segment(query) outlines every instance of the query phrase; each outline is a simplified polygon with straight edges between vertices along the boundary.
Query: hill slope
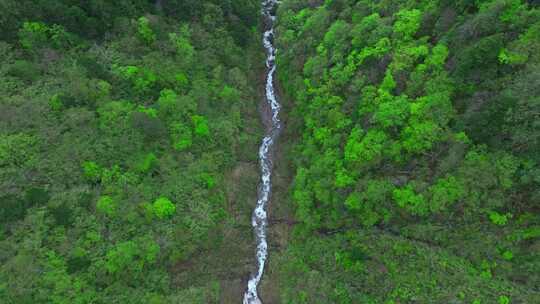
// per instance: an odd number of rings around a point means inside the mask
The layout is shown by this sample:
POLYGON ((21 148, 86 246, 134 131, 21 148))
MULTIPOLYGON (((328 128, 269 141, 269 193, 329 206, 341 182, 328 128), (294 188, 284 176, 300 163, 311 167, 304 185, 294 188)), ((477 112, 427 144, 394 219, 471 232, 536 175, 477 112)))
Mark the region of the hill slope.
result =
POLYGON ((288 247, 273 264, 280 269, 281 299, 285 303, 540 303, 540 249, 539 182, 539 88, 540 11, 535 1, 504 0, 468 1, 318 1, 284 0, 278 11, 278 61, 280 80, 293 109, 288 128, 296 131, 297 144, 289 156, 296 170, 290 198, 298 221, 288 247))
POLYGON ((149 1, 66 1, 2 1, 0 49, 0 298, 2 303, 188 303, 234 302, 241 298, 244 280, 251 268, 253 245, 250 223, 251 206, 255 200, 257 148, 260 137, 259 116, 256 109, 260 98, 253 80, 263 68, 264 57, 257 30, 259 1, 160 1, 159 6, 149 1))

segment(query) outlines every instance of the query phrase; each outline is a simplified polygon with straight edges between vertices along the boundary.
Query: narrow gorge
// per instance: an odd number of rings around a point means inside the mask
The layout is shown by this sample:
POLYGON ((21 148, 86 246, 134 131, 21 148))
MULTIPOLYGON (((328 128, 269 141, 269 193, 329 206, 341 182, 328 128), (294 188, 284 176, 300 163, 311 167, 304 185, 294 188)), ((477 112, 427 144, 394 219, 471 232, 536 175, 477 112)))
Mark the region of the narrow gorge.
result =
POLYGON ((282 126, 279 116, 281 106, 278 102, 274 87, 274 75, 276 71, 276 61, 275 63, 276 50, 274 46, 274 23, 276 18, 275 13, 276 0, 265 0, 262 4, 264 23, 266 27, 263 38, 264 47, 266 51, 266 63, 265 106, 270 108, 271 112, 271 116, 263 115, 263 119, 270 119, 267 124, 269 127, 260 147, 259 151, 259 155, 261 174, 261 180, 258 192, 258 198, 255 209, 252 216, 252 225, 254 230, 256 242, 256 251, 257 267, 250 279, 244 297, 243 304, 255 304, 262 303, 257 292, 257 288, 263 275, 268 253, 267 232, 268 218, 266 209, 270 198, 272 185, 271 181, 273 161, 272 160, 272 150, 279 135, 282 126))
POLYGON ((146 304, 191 303, 296 304, 488 304, 540 303, 540 0, 0 0, 0 304, 146 304))

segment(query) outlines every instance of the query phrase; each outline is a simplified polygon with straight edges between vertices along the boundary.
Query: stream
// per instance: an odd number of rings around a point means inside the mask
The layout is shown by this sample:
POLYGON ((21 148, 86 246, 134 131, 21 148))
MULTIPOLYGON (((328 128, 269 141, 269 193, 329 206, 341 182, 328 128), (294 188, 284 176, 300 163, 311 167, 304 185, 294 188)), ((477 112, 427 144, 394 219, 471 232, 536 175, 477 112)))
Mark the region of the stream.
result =
POLYGON ((266 210, 270 197, 271 192, 272 158, 272 148, 279 135, 282 125, 278 115, 281 107, 277 99, 274 88, 274 76, 276 71, 274 37, 275 10, 278 0, 262 0, 262 11, 265 27, 263 38, 263 42, 266 53, 266 82, 265 86, 266 96, 266 106, 270 108, 272 117, 268 117, 270 127, 262 141, 259 151, 259 157, 261 172, 261 181, 258 191, 258 199, 252 217, 252 225, 254 230, 256 242, 256 252, 257 266, 254 272, 249 279, 247 289, 244 294, 243 304, 261 304, 257 289, 263 275, 266 262, 268 255, 267 232, 268 219, 266 210))

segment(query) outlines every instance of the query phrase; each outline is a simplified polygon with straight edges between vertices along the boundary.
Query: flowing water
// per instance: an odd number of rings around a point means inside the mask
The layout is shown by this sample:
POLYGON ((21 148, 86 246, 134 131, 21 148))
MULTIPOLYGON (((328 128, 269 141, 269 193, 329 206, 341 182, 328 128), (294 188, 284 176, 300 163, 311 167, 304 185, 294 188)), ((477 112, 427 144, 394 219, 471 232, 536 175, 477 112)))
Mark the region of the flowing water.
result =
POLYGON ((263 140, 259 150, 259 155, 261 171, 261 182, 258 193, 258 199, 252 217, 252 225, 254 229, 257 245, 256 250, 257 268, 250 278, 248 284, 243 300, 243 304, 258 304, 262 303, 258 295, 257 289, 262 277, 268 255, 267 232, 267 226, 268 222, 266 208, 269 201, 271 190, 272 160, 272 149, 282 126, 279 116, 279 112, 281 107, 277 99, 274 88, 274 77, 276 69, 275 59, 276 51, 274 44, 274 36, 275 9, 278 2, 277 0, 263 0, 262 4, 263 8, 263 13, 266 29, 263 36, 264 47, 266 50, 266 102, 271 111, 271 118, 269 130, 263 140))

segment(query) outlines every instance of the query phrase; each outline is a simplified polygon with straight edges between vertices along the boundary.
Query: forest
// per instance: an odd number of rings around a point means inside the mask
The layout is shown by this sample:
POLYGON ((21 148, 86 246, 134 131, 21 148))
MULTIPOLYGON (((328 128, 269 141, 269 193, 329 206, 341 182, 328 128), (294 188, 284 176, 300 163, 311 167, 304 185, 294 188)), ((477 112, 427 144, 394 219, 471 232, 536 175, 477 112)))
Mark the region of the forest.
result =
POLYGON ((499 303, 540 303, 540 30, 539 1, 501 0, 444 0, 318 1, 286 0, 279 6, 277 36, 279 78, 289 110, 286 158, 294 172, 288 199, 296 222, 285 250, 276 257, 270 269, 279 280, 281 303, 499 303))
MULTIPOLYGON (((275 175, 269 212, 269 258, 259 291, 264 304, 425 304, 540 304, 540 0, 281 0, 276 11, 275 39, 278 93, 285 127, 274 154, 275 175)), ((262 35, 261 0, 0 0, 0 304, 91 304, 240 303, 256 260, 251 218, 259 184, 258 150, 266 126, 261 120, 265 63, 262 35)))
POLYGON ((256 190, 256 153, 261 130, 257 109, 259 94, 250 79, 255 78, 264 63, 257 32, 259 1, 160 1, 129 0, 111 1, 7 0, 0 2, 0 295, 0 302, 8 304, 62 303, 215 303, 220 299, 239 298, 243 287, 240 282, 246 274, 252 259, 252 242, 249 224, 252 198, 256 190))

